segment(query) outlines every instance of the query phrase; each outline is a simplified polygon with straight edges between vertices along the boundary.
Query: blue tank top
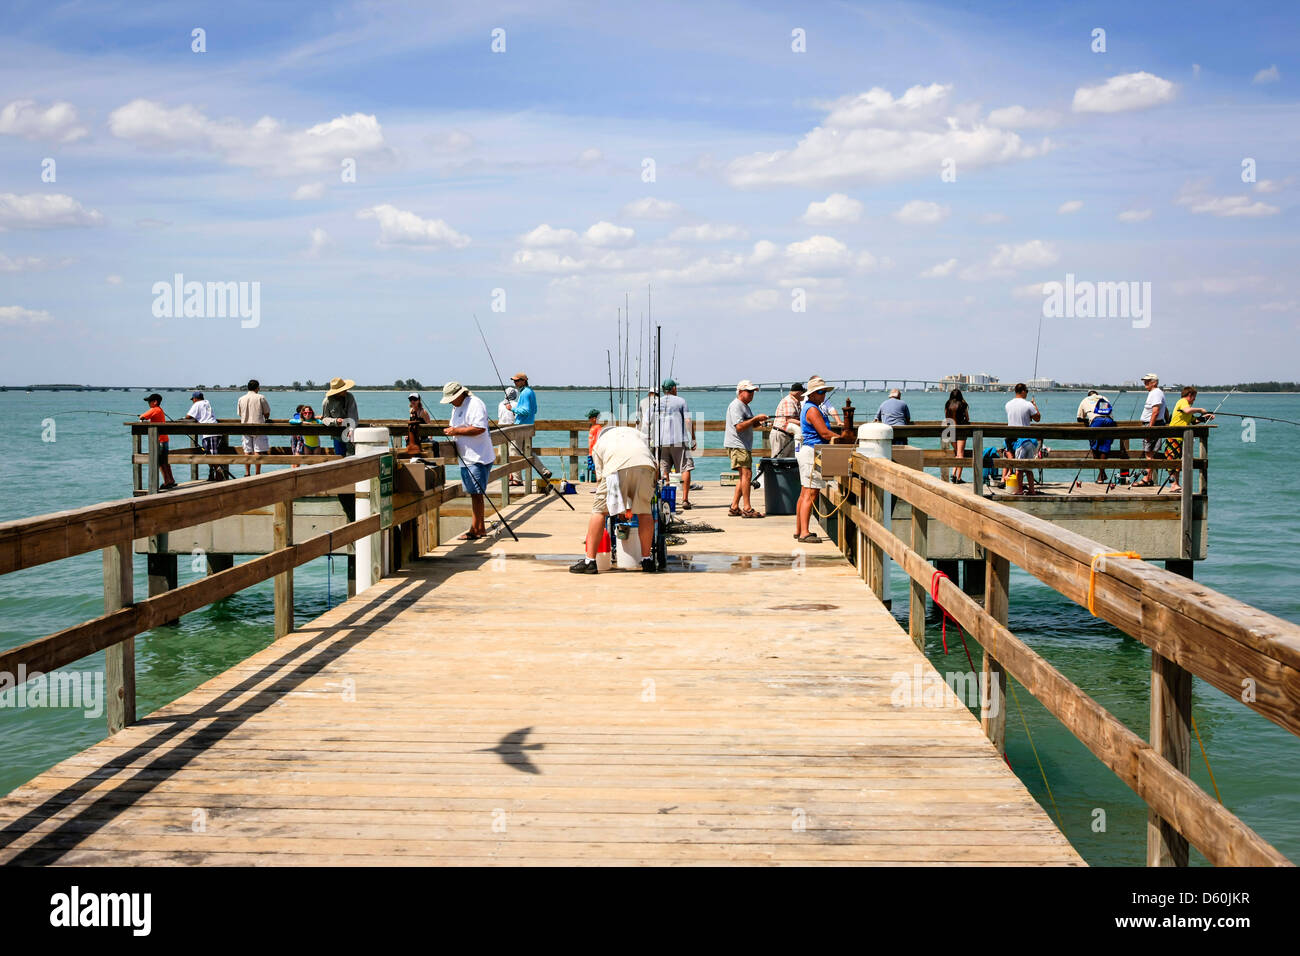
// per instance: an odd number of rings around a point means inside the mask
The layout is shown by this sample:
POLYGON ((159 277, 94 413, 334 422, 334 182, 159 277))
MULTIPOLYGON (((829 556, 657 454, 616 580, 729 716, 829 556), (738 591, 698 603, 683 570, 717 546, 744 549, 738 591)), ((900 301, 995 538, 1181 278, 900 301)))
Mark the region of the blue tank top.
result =
POLYGON ((825 443, 825 440, 818 434, 817 430, 808 423, 807 416, 809 409, 815 407, 811 402, 806 401, 801 404, 800 415, 802 446, 811 446, 825 443))

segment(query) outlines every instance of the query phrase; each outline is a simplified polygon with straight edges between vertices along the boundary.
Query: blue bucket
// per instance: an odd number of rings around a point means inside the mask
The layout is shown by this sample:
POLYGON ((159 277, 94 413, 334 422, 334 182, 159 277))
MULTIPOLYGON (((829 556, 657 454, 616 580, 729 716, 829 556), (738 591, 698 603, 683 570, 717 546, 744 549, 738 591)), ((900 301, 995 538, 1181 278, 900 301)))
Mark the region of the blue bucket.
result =
POLYGON ((668 502, 670 508, 670 512, 676 513, 676 487, 666 484, 661 488, 661 497, 668 502))

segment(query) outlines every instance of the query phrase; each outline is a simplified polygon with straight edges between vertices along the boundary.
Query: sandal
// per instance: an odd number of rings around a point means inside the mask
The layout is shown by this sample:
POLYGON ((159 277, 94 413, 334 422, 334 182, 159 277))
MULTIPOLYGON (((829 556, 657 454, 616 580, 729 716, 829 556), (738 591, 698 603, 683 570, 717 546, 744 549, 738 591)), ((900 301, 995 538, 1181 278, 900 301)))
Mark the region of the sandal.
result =
POLYGON ((799 542, 808 544, 817 543, 821 543, 822 539, 816 534, 811 532, 803 537, 798 538, 799 542))
POLYGON ((739 509, 734 507, 730 507, 728 512, 729 516, 741 516, 743 512, 739 509))
POLYGON ((1141 480, 1132 482, 1130 486, 1134 488, 1145 487, 1153 487, 1155 482, 1145 479, 1141 480))
POLYGON ((458 537, 457 540, 464 541, 472 541, 487 537, 487 534, 478 534, 471 531, 468 531, 458 537))
POLYGON ((751 508, 749 510, 741 512, 742 517, 749 519, 766 517, 763 514, 751 508))
POLYGON ((682 505, 682 510, 693 510, 693 505, 689 501, 685 501, 682 505))

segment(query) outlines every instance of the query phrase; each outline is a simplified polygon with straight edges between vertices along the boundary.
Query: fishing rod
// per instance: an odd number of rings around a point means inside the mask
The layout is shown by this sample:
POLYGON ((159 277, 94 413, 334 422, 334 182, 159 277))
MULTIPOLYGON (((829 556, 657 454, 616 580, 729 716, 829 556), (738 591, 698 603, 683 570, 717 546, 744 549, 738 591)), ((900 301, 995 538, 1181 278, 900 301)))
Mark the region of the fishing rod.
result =
MULTIPOLYGON (((498 433, 505 438, 511 448, 522 458, 528 461, 533 470, 543 481, 545 489, 544 495, 550 491, 555 490, 550 481, 553 473, 533 456, 527 455, 501 427, 489 419, 490 428, 495 427, 498 433)), ((488 342, 476 315, 472 313, 491 362, 498 378, 499 384, 504 394, 505 388, 488 342)), ((571 510, 576 510, 563 494, 556 489, 556 494, 565 505, 571 510)))
POLYGON ((616 421, 614 409, 614 394, 612 374, 612 365, 611 361, 610 350, 606 349, 607 361, 607 371, 610 407, 610 417, 611 421, 616 421))
POLYGON ((675 334, 674 344, 670 364, 670 371, 669 376, 670 378, 674 375, 675 361, 675 355, 677 347, 678 334, 675 334))
POLYGON ((1251 415, 1231 413, 1216 412, 1215 415, 1223 415, 1229 417, 1236 417, 1241 419, 1262 420, 1295 425, 1300 426, 1300 421, 1290 420, 1257 415, 1251 415))
POLYGON ((1214 410, 1211 414, 1217 414, 1222 405, 1227 399, 1236 389, 1235 385, 1228 393, 1224 395, 1219 404, 1214 410))

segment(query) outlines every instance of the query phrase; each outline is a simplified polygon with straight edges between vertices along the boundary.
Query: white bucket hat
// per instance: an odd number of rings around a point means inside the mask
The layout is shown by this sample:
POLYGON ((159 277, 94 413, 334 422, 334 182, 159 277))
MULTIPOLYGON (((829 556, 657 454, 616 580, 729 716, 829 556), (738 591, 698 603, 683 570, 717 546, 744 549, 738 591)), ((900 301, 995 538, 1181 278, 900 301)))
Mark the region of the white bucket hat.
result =
POLYGON ((456 381, 448 381, 443 389, 443 396, 440 402, 442 404, 451 404, 463 394, 467 394, 469 390, 460 383, 456 381))
POLYGON ((836 386, 830 386, 819 376, 813 375, 807 382, 805 386, 805 395, 809 395, 815 392, 823 391, 828 395, 835 390, 836 386))

